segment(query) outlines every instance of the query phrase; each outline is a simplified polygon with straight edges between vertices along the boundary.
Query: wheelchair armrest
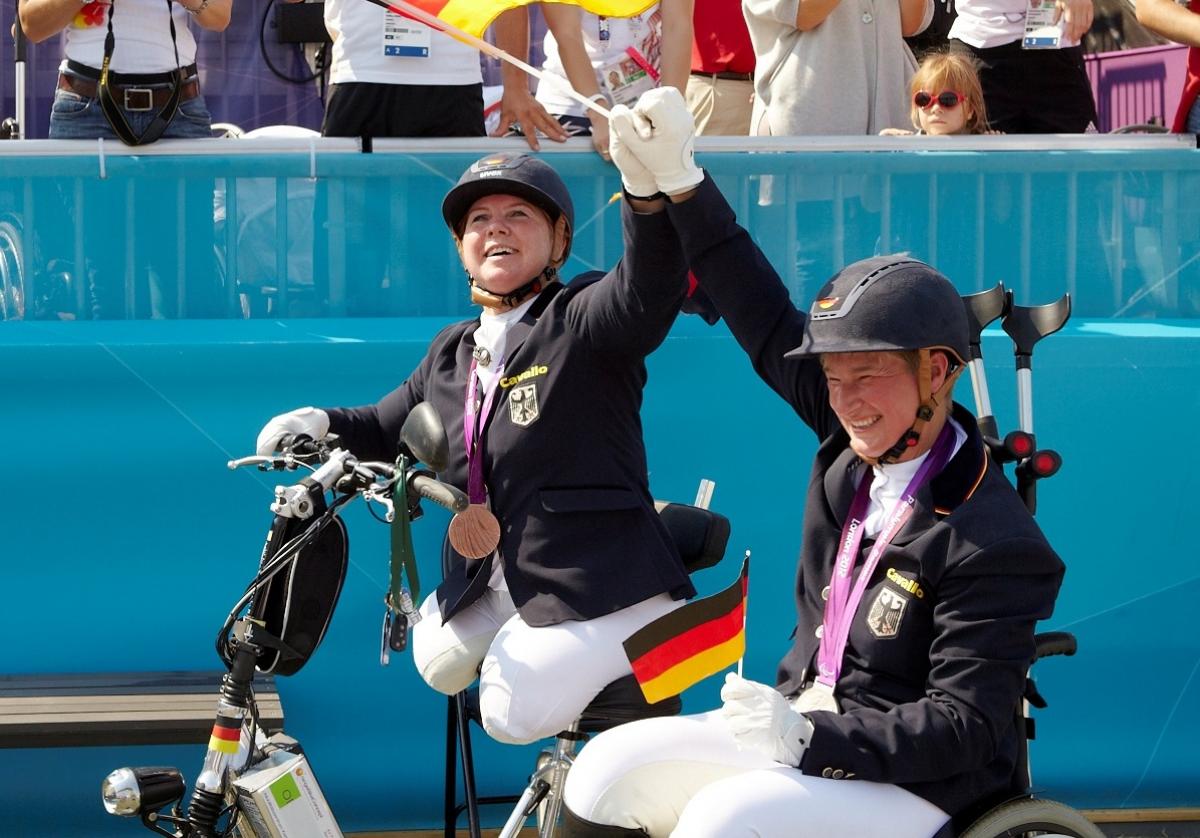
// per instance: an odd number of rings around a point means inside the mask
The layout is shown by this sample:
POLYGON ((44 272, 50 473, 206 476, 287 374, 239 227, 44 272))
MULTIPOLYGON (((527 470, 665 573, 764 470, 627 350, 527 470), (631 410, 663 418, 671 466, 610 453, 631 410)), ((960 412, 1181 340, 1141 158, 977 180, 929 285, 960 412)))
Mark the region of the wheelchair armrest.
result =
POLYGON ((709 510, 685 504, 658 502, 656 506, 660 516, 680 554, 684 565, 689 573, 714 566, 720 562, 724 555, 730 533, 730 521, 724 516, 709 510))

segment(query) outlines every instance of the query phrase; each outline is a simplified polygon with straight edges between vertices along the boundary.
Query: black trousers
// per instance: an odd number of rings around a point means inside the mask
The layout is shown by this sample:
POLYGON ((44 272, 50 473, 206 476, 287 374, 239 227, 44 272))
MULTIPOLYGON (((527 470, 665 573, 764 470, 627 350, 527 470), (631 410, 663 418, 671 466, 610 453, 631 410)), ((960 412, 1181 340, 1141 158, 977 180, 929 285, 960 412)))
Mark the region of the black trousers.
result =
POLYGON ((1023 50, 1020 41, 989 48, 976 48, 957 40, 950 40, 950 50, 972 56, 980 63, 980 77, 990 126, 1005 133, 1082 133, 1098 122, 1092 90, 1085 69, 1081 46, 1063 49, 1023 50))
POLYGON ((460 85, 406 85, 355 82, 332 85, 326 106, 322 129, 323 136, 351 137, 366 136, 379 138, 392 137, 465 137, 484 136, 482 84, 460 85))

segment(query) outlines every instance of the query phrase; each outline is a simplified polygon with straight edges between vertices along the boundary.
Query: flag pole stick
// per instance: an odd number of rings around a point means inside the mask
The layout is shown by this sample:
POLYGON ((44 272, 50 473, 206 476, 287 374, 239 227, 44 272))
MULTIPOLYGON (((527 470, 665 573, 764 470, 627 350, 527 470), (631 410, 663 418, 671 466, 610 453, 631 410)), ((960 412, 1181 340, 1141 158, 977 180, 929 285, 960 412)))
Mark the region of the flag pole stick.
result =
POLYGON ((456 27, 420 8, 403 0, 368 0, 402 16, 416 20, 448 35, 463 43, 499 60, 512 64, 540 81, 548 81, 583 106, 609 119, 610 111, 593 100, 584 96, 557 78, 549 75, 483 39, 479 38, 456 27))
POLYGON ((743 667, 746 645, 745 641, 746 635, 746 629, 748 618, 748 563, 750 559, 751 552, 748 548, 745 552, 744 562, 747 567, 746 588, 743 606, 743 652, 737 663, 737 668, 736 673, 739 678, 743 678, 743 667))

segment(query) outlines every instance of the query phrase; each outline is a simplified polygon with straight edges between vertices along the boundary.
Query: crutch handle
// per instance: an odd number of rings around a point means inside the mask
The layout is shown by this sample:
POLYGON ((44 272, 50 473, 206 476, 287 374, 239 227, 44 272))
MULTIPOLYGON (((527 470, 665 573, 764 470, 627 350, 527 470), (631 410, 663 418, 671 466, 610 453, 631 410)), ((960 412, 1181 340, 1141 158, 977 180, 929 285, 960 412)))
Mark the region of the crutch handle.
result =
POLYGON ((986 326, 1005 315, 1011 306, 1012 294, 1004 288, 1003 283, 998 283, 992 289, 962 296, 966 311, 969 329, 969 342, 972 359, 980 358, 981 333, 986 326))
POLYGON ((1028 368, 1034 345, 1042 339, 1058 331, 1065 325, 1071 314, 1071 302, 1069 294, 1065 294, 1058 300, 1048 304, 1030 307, 1011 305, 1002 320, 1002 327, 1009 334, 1013 341, 1018 368, 1028 368))

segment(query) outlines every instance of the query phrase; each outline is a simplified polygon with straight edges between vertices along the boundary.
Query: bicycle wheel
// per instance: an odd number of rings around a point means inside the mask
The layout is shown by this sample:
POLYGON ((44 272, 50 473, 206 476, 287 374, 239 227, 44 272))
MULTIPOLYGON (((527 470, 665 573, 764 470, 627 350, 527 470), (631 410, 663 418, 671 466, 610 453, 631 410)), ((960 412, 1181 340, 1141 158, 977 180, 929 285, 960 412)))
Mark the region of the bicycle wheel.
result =
POLYGON ((1030 798, 1008 801, 986 813, 961 834, 960 838, 1029 838, 1036 835, 1045 838, 1104 838, 1104 834, 1091 822, 1076 810, 1055 801, 1030 798))

